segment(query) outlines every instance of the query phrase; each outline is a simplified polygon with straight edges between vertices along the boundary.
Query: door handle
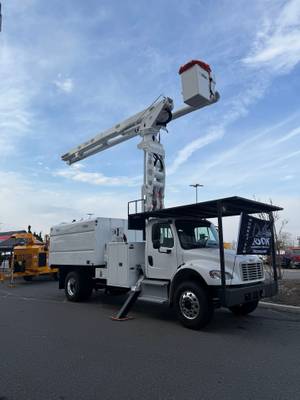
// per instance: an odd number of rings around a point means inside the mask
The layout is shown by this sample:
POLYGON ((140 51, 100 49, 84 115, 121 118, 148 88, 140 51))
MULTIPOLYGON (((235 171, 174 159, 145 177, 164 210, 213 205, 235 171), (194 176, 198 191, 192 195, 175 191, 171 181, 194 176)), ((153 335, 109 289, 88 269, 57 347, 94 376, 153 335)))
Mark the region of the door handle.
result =
POLYGON ((153 266, 153 257, 152 256, 148 256, 148 261, 150 266, 153 266))

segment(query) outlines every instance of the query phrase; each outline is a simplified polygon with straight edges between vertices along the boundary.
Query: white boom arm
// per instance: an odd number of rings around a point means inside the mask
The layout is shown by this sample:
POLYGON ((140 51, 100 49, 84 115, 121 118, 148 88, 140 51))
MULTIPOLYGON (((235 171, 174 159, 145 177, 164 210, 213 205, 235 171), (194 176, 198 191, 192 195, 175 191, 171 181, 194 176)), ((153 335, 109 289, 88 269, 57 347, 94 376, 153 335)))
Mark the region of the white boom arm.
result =
POLYGON ((85 158, 114 146, 122 142, 139 135, 142 137, 142 142, 137 146, 144 151, 144 182, 142 188, 143 211, 149 211, 164 208, 165 170, 165 165, 164 161, 165 153, 159 137, 160 128, 165 128, 169 122, 194 111, 217 102, 219 98, 218 92, 211 93, 210 99, 203 99, 195 106, 186 106, 172 113, 173 107, 173 100, 167 97, 161 100, 156 102, 144 110, 125 120, 120 123, 78 146, 62 156, 62 160, 72 164, 85 158))
POLYGON ((164 99, 154 104, 142 111, 116 125, 112 128, 105 131, 97 135, 88 141, 78 146, 62 156, 62 160, 70 164, 74 163, 94 154, 107 149, 133 137, 139 135, 144 136, 148 131, 150 129, 160 130, 162 126, 166 126, 172 116, 173 102, 170 98, 164 98, 164 99))

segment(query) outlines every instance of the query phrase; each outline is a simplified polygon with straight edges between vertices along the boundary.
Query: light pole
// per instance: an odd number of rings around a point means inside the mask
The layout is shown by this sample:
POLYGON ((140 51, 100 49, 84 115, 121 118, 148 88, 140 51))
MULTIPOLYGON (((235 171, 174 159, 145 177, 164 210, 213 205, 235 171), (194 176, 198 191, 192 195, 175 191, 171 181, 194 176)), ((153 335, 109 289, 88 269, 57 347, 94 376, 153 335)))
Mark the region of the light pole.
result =
POLYGON ((196 203, 198 203, 198 187, 203 187, 204 185, 196 183, 197 184, 191 184, 188 186, 194 187, 196 192, 196 203))

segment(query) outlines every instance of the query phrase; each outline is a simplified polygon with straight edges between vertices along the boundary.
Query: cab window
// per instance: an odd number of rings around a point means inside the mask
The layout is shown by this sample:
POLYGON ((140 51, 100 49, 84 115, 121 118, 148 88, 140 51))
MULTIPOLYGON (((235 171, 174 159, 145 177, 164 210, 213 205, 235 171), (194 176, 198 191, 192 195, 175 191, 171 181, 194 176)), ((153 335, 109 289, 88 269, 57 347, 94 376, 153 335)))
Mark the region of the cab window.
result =
POLYGON ((170 224, 166 223, 157 223, 153 225, 152 230, 152 242, 159 240, 160 246, 163 247, 170 248, 174 247, 174 239, 170 224))
POLYGON ((179 220, 175 223, 181 247, 188 250, 198 248, 219 247, 218 234, 215 228, 212 224, 205 220, 194 221, 192 220, 179 220))
POLYGON ((199 226, 194 228, 194 233, 195 237, 198 242, 202 240, 215 240, 215 238, 210 228, 205 226, 199 226))

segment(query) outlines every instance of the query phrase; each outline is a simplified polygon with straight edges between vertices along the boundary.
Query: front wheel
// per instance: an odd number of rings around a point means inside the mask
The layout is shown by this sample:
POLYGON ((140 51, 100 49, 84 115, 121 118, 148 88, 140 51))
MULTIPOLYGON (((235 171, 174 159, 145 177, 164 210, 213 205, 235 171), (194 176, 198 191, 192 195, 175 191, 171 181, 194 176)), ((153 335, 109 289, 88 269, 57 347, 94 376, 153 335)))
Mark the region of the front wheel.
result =
POLYGON ((77 302, 87 300, 90 296, 92 292, 92 286, 91 279, 85 274, 81 272, 77 271, 72 271, 67 274, 65 281, 65 293, 68 300, 73 302, 77 302))
POLYGON ((179 320, 184 326, 188 328, 197 330, 202 328, 206 326, 210 321, 213 315, 214 308, 213 307, 212 301, 206 289, 200 285, 196 283, 191 281, 187 281, 180 284, 176 290, 174 295, 175 305, 175 309, 177 316, 179 320))
POLYGON ((247 315, 251 313, 257 308, 259 301, 254 301, 250 302, 242 304, 229 307, 230 311, 234 314, 238 316, 243 316, 247 315))

